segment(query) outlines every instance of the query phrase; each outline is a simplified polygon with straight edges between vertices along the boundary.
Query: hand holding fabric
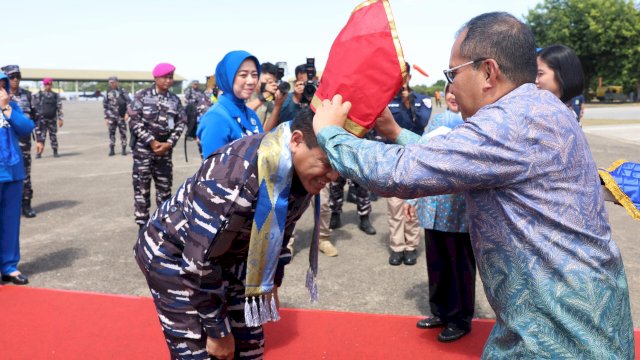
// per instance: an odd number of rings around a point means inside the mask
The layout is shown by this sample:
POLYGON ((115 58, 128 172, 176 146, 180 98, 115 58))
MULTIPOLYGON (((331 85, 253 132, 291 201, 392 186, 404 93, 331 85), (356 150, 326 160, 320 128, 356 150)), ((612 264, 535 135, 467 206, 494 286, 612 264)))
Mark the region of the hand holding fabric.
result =
POLYGON ((344 127, 344 125, 351 107, 351 103, 348 101, 343 103, 341 94, 336 94, 331 101, 327 99, 323 100, 320 106, 316 108, 316 113, 313 120, 313 125, 316 135, 326 126, 332 126, 344 127))
POLYGON ((380 135, 394 142, 397 138, 402 130, 395 120, 389 108, 387 106, 376 120, 375 125, 375 129, 378 133, 380 135))

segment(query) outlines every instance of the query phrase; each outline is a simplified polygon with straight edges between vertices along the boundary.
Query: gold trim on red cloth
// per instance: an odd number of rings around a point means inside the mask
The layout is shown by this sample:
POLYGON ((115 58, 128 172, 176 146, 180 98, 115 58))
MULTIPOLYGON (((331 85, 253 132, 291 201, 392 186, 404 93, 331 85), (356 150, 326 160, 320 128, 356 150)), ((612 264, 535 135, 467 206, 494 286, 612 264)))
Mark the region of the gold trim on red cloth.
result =
MULTIPOLYGON (((358 124, 354 121, 348 118, 347 118, 344 125, 344 129, 356 136, 363 138, 369 130, 366 128, 358 124)), ((323 103, 321 99, 314 95, 311 102, 311 105, 314 111, 323 103)))
POLYGON ((386 14, 388 19, 391 32, 398 57, 398 59, 401 69, 403 84, 407 82, 408 70, 406 67, 406 62, 404 58, 403 51, 401 46, 394 19, 390 6, 389 2, 386 0, 382 0, 386 14))

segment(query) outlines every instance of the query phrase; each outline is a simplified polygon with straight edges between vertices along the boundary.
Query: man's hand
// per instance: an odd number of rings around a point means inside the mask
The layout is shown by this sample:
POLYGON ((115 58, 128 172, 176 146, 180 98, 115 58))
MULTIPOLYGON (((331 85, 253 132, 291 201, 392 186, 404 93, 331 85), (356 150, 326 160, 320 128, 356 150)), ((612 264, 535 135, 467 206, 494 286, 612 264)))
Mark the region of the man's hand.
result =
POLYGON ((380 115, 376 120, 375 128, 378 134, 394 142, 400 134, 402 129, 397 123, 388 107, 385 107, 384 111, 380 115))
POLYGON ((225 337, 218 339, 207 337, 206 346, 206 350, 208 354, 218 359, 225 360, 227 359, 232 360, 234 359, 235 345, 235 340, 233 334, 229 332, 225 337))
POLYGON ((44 142, 37 142, 36 145, 36 153, 38 154, 42 154, 44 150, 44 142))
POLYGON ((59 128, 63 127, 64 123, 63 119, 58 119, 58 127, 61 127, 59 128))
POLYGON ((282 106, 288 95, 289 94, 284 94, 278 89, 275 94, 274 107, 280 109, 282 106))
POLYGON ((351 104, 349 101, 342 103, 342 95, 336 94, 331 101, 327 99, 323 100, 321 105, 316 109, 316 113, 313 120, 313 125, 316 136, 324 127, 333 125, 341 127, 344 127, 347 116, 351 108, 351 104))
POLYGON ((109 123, 109 119, 108 118, 104 118, 105 122, 105 126, 106 124, 108 127, 109 123))
POLYGON ((154 147, 152 144, 152 150, 156 155, 161 156, 165 155, 168 152, 172 149, 172 145, 167 142, 159 142, 155 140, 154 141, 158 144, 154 147))
POLYGON ((416 219, 417 219, 416 211, 416 207, 405 203, 404 206, 404 210, 405 218, 406 218, 408 222, 412 222, 416 219))

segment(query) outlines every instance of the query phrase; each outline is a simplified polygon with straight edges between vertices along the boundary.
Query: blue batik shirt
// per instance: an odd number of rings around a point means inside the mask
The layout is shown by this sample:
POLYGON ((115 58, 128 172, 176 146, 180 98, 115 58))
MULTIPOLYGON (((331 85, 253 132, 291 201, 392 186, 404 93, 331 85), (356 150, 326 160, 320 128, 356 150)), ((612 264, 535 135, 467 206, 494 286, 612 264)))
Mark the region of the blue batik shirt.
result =
MULTIPOLYGON (((523 84, 493 103, 481 108, 463 124, 444 136, 435 137, 423 144, 391 145, 356 138, 337 126, 328 126, 318 133, 318 140, 334 168, 342 175, 385 197, 397 196, 406 199, 461 192, 465 195, 470 234, 479 272, 487 298, 496 314, 496 323, 483 351, 484 359, 583 359, 634 359, 634 338, 627 281, 619 249, 612 238, 600 182, 588 143, 571 110, 550 92, 537 89, 534 84, 523 84)), ((410 140, 417 141, 418 136, 403 129, 400 139, 410 140)))

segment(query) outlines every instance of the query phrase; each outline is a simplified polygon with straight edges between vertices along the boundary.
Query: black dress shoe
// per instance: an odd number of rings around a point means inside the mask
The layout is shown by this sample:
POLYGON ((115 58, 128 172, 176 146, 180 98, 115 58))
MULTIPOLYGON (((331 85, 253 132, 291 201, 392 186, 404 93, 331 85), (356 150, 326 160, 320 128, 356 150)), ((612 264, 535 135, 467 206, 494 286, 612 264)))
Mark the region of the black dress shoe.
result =
POLYGON ((404 264, 407 265, 415 265, 417 261, 417 250, 412 250, 414 251, 404 251, 404 264))
POLYGON ((439 327, 443 327, 444 323, 439 317, 435 316, 432 316, 419 320, 416 325, 419 328, 423 329, 427 329, 439 327))
POLYGON ((463 330, 451 325, 448 325, 438 336, 438 341, 443 342, 450 342, 455 341, 459 339, 470 332, 470 330, 463 330))
POLYGON ((389 264, 393 266, 397 266, 401 265, 404 257, 404 252, 398 252, 392 251, 390 256, 389 259, 389 264))
POLYGON ((16 285, 24 285, 28 284, 28 279, 25 275, 21 274, 16 274, 18 275, 2 275, 1 278, 3 282, 10 282, 16 285))

